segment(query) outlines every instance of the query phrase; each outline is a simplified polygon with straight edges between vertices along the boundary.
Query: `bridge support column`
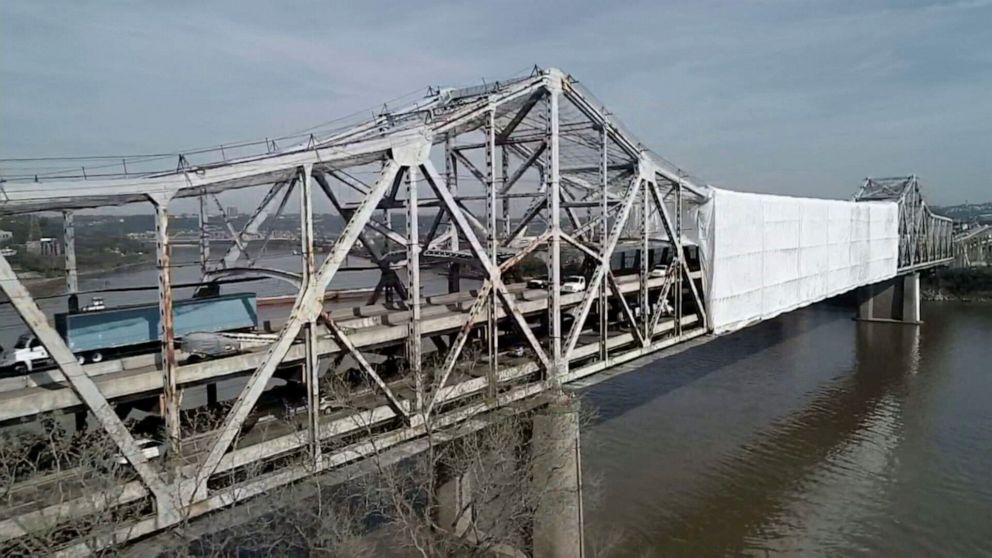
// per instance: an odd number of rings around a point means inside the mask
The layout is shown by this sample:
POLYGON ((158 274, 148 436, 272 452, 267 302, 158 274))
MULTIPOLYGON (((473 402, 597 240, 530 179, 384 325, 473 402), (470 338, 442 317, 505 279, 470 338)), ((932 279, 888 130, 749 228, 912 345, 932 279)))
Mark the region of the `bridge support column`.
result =
POLYGON ((870 321, 874 319, 874 297, 876 289, 876 285, 867 285, 857 289, 858 312, 857 319, 863 321, 870 321))
POLYGON ((578 403, 573 399, 563 396, 534 417, 533 426, 532 452, 534 457, 534 477, 535 489, 543 492, 534 517, 533 530, 533 558, 569 558, 582 557, 584 553, 578 403))
POLYGON ((903 277, 903 300, 902 321, 909 323, 921 323, 920 294, 920 273, 912 273, 903 277))
POLYGON ((468 531, 472 524, 474 516, 474 511, 472 507, 472 479, 471 474, 460 474, 441 480, 435 491, 436 519, 438 527, 452 533, 455 537, 460 537, 468 531))
POLYGON ((859 288, 857 292, 858 302, 858 312, 857 319, 864 321, 896 322, 910 324, 921 324, 920 297, 920 278, 919 273, 912 273, 904 276, 900 276, 885 282, 866 286, 859 288))

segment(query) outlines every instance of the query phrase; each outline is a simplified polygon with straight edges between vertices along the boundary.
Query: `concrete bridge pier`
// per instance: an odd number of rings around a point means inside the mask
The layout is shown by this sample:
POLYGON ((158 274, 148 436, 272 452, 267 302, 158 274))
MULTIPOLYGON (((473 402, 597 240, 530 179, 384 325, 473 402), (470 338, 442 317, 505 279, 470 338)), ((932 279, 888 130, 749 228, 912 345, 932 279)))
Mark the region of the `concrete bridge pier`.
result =
POLYGON ((542 492, 534 518, 533 531, 533 558, 581 558, 584 554, 580 448, 578 403, 572 397, 562 396, 559 400, 552 403, 534 417, 531 449, 534 459, 534 477, 535 489, 542 492))
POLYGON ((888 281, 859 288, 857 293, 859 306, 857 319, 864 321, 896 322, 910 324, 921 324, 920 295, 920 273, 911 273, 896 277, 888 281))
MULTIPOLYGON (((525 497, 527 507, 537 503, 529 527, 530 553, 522 552, 523 548, 503 543, 487 548, 492 555, 508 557, 557 558, 583 558, 584 552, 578 402, 571 397, 560 395, 533 415, 529 430, 529 451, 528 468, 521 468, 516 458, 502 459, 497 455, 478 456, 488 464, 480 479, 473 470, 458 472, 439 466, 434 494, 434 519, 438 527, 471 544, 478 544, 477 535, 486 536, 490 529, 500 529, 495 523, 509 518, 500 516, 521 503, 500 500, 504 495, 494 496, 493 490, 505 483, 531 478, 525 497), (478 500, 486 501, 484 506, 478 500)), ((508 498, 521 497, 510 494, 508 498)), ((521 541, 513 545, 528 543, 521 541)))
POLYGON ((472 474, 456 474, 442 480, 435 490, 436 520, 437 524, 440 528, 448 531, 458 537, 464 536, 471 526, 474 519, 474 510, 472 504, 472 474))

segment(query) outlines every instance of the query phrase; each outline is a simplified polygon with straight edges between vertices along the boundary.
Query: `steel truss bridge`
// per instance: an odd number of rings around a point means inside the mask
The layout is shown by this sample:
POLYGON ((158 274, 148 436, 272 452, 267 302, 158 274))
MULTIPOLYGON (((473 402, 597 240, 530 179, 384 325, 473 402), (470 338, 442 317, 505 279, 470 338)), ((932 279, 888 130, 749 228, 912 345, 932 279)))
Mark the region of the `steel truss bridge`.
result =
POLYGON ((989 266, 992 262, 992 226, 986 225, 980 225, 964 231, 954 237, 955 251, 955 267, 989 266))
POLYGON ((899 203, 899 252, 898 267, 901 272, 908 272, 947 264, 954 259, 953 240, 953 220, 934 214, 927 205, 922 193, 917 175, 903 177, 869 178, 865 180, 855 196, 855 201, 893 201, 899 203))
MULTIPOLYGON (((82 543, 66 542, 64 555, 77 555, 146 535, 319 472, 335 469, 448 429, 647 354, 708 334, 705 261, 700 256, 692 211, 707 200, 709 187, 649 150, 575 80, 555 68, 476 87, 434 90, 409 106, 386 110, 368 120, 309 135, 292 148, 281 148, 272 140, 187 153, 168 160, 124 159, 118 169, 10 177, 1 185, 0 215, 60 210, 64 215, 67 292, 77 293, 73 211, 149 202, 155 209, 161 344, 159 352, 81 365, 8 263, 0 255, 0 286, 21 318, 54 358, 56 368, 0 381, 0 422, 23 422, 50 413, 83 412, 109 436, 137 474, 108 497, 86 493, 65 473, 14 486, 0 516, 0 540, 6 544, 39 530, 56 530, 102 506, 145 503, 145 515, 82 543), (169 205, 186 198, 200 201, 202 279, 252 275, 281 279, 298 288, 291 307, 271 341, 256 352, 192 363, 179 351, 172 327, 169 205), (291 199, 299 203, 302 262, 298 270, 263 269, 242 239, 267 235, 265 223, 283 214, 291 199), (244 385, 217 429, 182 436, 182 393, 237 376, 244 385), (172 459, 147 460, 114 406, 150 396, 159 398, 172 459), (289 370, 306 388, 306 410, 262 434, 251 428, 269 380, 289 370), (377 286, 366 304, 351 308, 323 304, 347 255, 359 245, 379 272, 377 286), (217 195, 241 190, 265 192, 240 231, 223 219, 234 241, 219 258, 209 252, 210 206, 223 207, 217 195), (331 394, 352 404, 329 413, 321 411, 322 384, 345 357, 357 366, 373 389, 331 394), (348 223, 322 261, 314 254, 313 205, 320 200, 348 223), (546 263, 548 288, 533 289, 510 279, 516 266, 533 257, 546 263), (421 269, 427 257, 447 267, 447 292, 424 293, 421 269), (588 280, 585 292, 563 292, 563 270, 571 265, 588 280), (391 358, 403 362, 402 371, 388 376, 372 363, 391 358), (639 252, 631 269, 611 265, 622 251, 639 252), (236 473, 263 463, 267 473, 241 481, 236 473), (483 278, 472 283, 461 275, 469 265, 483 278), (405 216, 405 230, 390 227, 395 213, 405 216), (523 357, 508 355, 507 346, 524 346, 523 357), (333 369, 321 378, 321 361, 333 369), (667 268, 656 267, 667 250, 667 268)), ((950 256, 950 222, 928 211, 915 177, 865 181, 857 200, 897 200, 900 205, 899 269, 902 274, 945 263, 950 256)))

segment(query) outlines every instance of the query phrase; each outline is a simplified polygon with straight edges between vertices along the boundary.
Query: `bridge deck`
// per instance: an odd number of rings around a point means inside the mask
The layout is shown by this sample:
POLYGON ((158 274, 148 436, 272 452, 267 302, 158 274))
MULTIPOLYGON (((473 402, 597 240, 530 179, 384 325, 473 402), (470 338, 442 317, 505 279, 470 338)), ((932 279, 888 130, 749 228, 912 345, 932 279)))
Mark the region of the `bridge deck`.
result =
MULTIPOLYGON (((76 408, 82 404, 75 394, 61 379, 58 370, 52 370, 0 381, 0 422, 27 418, 42 413, 76 408)), ((145 355, 84 366, 109 400, 119 400, 134 396, 146 397, 161 391, 163 379, 162 371, 155 363, 158 355, 145 355)), ((371 347, 402 343, 408 338, 409 310, 391 310, 380 308, 370 313, 378 314, 338 322, 351 332, 350 338, 357 347, 371 347)), ((256 368, 266 353, 264 347, 250 353, 178 366, 177 383, 183 387, 248 374, 256 368)), ((458 330, 465 324, 465 314, 474 298, 470 292, 429 298, 422 310, 422 334, 426 337, 458 330)), ((547 311, 547 291, 526 289, 524 284, 514 284, 510 290, 518 296, 520 311, 529 316, 547 311)), ((319 338, 317 350, 320 357, 332 356, 341 352, 341 348, 328 334, 319 338)), ((597 293, 582 292, 562 295, 562 308, 572 308, 587 297, 597 298, 597 293)), ((623 292, 630 293, 639 290, 639 278, 635 274, 617 277, 623 292)), ((296 344, 283 361, 285 365, 299 364, 303 358, 303 344, 296 344)), ((339 316, 370 312, 361 307, 337 310, 339 316)), ((648 278, 649 289, 658 289, 664 282, 664 278, 648 278)), ((501 310, 499 319, 506 320, 506 313, 501 310)))

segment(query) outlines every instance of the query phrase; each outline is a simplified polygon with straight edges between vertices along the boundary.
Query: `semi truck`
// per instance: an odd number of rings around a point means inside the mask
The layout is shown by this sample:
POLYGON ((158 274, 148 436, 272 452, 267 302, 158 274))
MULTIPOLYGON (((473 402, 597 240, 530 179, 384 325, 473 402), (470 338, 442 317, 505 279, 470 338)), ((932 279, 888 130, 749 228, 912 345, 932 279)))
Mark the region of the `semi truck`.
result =
MULTIPOLYGON (((54 316, 55 328, 81 364, 96 363, 117 356, 153 351, 159 347, 160 329, 159 308, 157 303, 107 308, 100 307, 79 312, 59 313, 54 316)), ((173 320, 174 334, 177 339, 194 332, 233 332, 255 330, 258 324, 256 295, 252 293, 232 294, 176 301, 173 306, 173 320)), ((0 369, 24 373, 51 365, 52 361, 46 349, 32 333, 25 333, 19 337, 13 348, 4 352, 0 360, 0 369)))

